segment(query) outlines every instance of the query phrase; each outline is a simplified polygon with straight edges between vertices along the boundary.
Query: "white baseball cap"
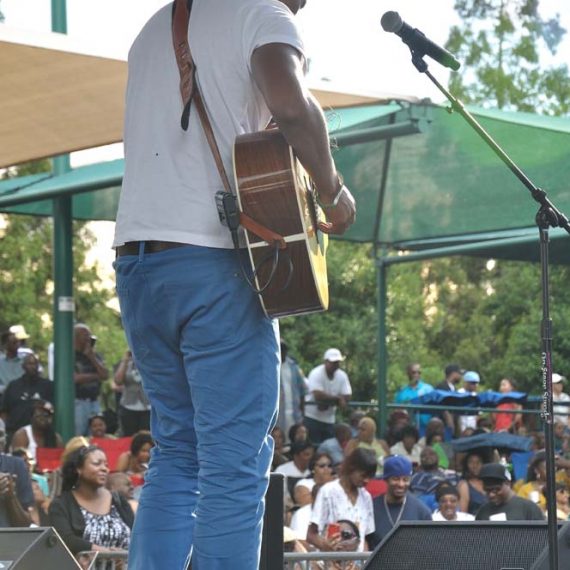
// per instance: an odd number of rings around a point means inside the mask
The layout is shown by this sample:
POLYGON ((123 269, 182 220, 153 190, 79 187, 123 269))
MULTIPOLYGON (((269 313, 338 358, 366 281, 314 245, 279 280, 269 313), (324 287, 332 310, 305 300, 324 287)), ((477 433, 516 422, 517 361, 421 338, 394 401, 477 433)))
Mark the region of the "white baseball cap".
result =
POLYGON ((337 362, 344 361, 345 359, 340 350, 335 348, 329 348, 324 354, 324 360, 332 362, 337 362))
POLYGON ((567 379, 563 376, 557 373, 553 373, 552 376, 552 383, 559 383, 566 380, 567 379))

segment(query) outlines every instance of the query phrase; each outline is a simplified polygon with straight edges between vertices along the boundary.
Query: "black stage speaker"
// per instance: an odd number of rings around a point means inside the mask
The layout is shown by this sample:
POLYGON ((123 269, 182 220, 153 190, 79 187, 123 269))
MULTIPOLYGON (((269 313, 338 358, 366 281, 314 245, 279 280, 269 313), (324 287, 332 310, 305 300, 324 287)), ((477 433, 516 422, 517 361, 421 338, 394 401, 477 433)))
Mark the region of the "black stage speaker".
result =
MULTIPOLYGON (((559 569, 565 569, 570 568, 570 523, 564 523, 559 527, 558 536, 558 549, 559 569)), ((548 545, 532 567, 531 570, 549 570, 550 567, 548 554, 549 550, 548 545)))
POLYGON ((271 570, 280 569, 284 568, 283 543, 284 512, 284 477, 280 474, 271 474, 269 486, 266 496, 266 501, 263 528, 260 565, 258 570, 271 570))
MULTIPOLYGON (((367 570, 530 570, 548 544, 547 525, 546 521, 504 521, 443 522, 421 521, 402 521, 385 538, 377 547, 364 567, 367 570)), ((561 564, 560 568, 569 568, 561 564)))
POLYGON ((78 570, 80 567, 55 530, 51 528, 1 528, 0 533, 0 569, 5 570, 78 570))

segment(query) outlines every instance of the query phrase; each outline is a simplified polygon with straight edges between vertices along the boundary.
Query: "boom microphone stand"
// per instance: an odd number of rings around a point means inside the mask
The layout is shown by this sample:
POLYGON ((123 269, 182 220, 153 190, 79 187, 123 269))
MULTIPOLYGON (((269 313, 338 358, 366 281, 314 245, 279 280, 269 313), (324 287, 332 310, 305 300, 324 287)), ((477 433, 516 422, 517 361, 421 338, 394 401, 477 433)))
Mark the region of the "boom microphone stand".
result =
POLYGON ((463 104, 441 85, 429 71, 426 63, 423 59, 427 53, 411 48, 412 62, 420 73, 425 73, 451 103, 451 112, 456 111, 463 117, 530 192, 533 199, 541 205, 534 220, 539 230, 540 242, 542 301, 543 311, 541 325, 542 350, 541 361, 543 394, 541 414, 544 424, 547 476, 547 495, 549 570, 559 570, 555 481, 555 467, 552 388, 552 322, 550 318, 549 303, 549 227, 563 227, 570 235, 570 223, 567 217, 556 208, 548 198, 545 191, 535 186, 530 179, 526 176, 466 109, 463 104))

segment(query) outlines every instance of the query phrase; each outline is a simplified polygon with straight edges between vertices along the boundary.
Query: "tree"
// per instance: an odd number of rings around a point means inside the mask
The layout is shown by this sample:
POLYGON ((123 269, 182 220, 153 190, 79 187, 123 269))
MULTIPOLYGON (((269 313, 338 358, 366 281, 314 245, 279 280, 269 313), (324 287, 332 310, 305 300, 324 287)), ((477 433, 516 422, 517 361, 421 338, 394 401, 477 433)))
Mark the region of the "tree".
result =
POLYGON ((567 65, 545 68, 540 64, 540 49, 546 49, 554 54, 566 31, 560 24, 558 15, 549 19, 543 19, 539 12, 539 0, 456 0, 455 8, 462 20, 462 25, 453 27, 446 45, 464 64, 460 72, 451 75, 449 87, 461 101, 502 109, 544 113, 557 115, 567 113, 570 109, 570 79, 567 65))

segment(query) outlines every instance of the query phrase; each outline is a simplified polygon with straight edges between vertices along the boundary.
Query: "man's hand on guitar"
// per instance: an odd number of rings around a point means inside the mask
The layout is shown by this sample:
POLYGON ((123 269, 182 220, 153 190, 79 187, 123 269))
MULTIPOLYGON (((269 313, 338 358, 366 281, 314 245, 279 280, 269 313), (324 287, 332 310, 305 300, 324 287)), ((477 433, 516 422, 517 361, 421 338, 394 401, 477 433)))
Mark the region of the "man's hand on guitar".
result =
POLYGON ((336 234, 341 235, 354 223, 356 215, 356 206, 354 198, 346 186, 343 186, 338 202, 335 206, 323 207, 327 220, 326 222, 321 221, 318 225, 321 231, 328 234, 336 234))

